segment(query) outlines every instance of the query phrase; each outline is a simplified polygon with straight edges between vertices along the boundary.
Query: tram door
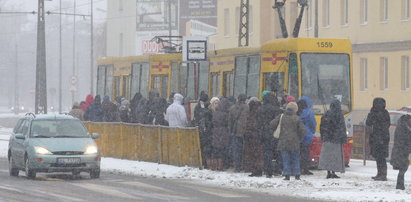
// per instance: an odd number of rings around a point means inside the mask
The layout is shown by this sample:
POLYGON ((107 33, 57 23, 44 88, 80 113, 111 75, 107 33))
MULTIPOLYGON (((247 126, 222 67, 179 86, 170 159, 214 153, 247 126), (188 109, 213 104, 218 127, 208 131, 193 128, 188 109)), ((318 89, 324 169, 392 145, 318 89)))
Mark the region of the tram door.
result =
POLYGON ((167 98, 168 82, 168 76, 166 75, 153 75, 152 78, 151 89, 156 90, 157 90, 158 93, 159 91, 160 97, 167 98))
POLYGON ((211 74, 210 91, 209 91, 214 98, 214 96, 218 96, 222 95, 220 93, 220 73, 218 72, 212 72, 211 74))
POLYGON ((223 96, 227 97, 230 96, 234 96, 234 75, 232 71, 227 71, 229 72, 223 72, 223 96))
POLYGON ((119 76, 114 76, 113 79, 113 85, 114 93, 113 91, 114 98, 120 96, 121 96, 121 91, 120 93, 121 85, 121 77, 119 76))

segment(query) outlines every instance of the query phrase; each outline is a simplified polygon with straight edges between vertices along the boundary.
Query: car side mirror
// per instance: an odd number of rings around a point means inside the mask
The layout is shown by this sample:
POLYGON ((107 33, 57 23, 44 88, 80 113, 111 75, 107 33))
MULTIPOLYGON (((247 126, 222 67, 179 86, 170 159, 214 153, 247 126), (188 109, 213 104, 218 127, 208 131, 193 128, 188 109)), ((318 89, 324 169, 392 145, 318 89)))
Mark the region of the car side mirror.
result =
POLYGON ((16 134, 15 137, 17 139, 25 139, 25 136, 23 134, 19 133, 20 134, 16 134))
POLYGON ((98 133, 92 133, 91 136, 92 139, 96 139, 101 137, 102 136, 98 133))

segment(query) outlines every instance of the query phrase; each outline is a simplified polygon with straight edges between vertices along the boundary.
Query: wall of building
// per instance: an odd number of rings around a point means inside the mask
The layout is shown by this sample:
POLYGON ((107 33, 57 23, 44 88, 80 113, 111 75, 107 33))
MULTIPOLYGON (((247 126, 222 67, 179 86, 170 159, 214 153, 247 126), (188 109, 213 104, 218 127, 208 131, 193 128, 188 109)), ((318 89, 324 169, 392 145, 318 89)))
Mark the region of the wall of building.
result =
POLYGON ((107 3, 108 12, 107 15, 107 56, 126 56, 135 55, 136 53, 136 0, 108 0, 107 3))

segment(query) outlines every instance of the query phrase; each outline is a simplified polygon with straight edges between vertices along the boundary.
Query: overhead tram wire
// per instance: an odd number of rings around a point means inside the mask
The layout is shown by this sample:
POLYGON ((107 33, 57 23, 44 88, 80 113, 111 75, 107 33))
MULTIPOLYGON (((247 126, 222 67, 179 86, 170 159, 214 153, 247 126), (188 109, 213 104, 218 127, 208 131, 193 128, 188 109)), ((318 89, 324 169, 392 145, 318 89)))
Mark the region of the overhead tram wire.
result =
MULTIPOLYGON (((77 5, 76 8, 90 5, 92 4, 89 2, 87 3, 85 3, 77 5)), ((103 1, 107 1, 105 0, 94 0, 93 3, 93 4, 98 3, 103 1)), ((69 7, 62 8, 62 10, 72 9, 75 7, 71 6, 69 7)), ((59 8, 57 9, 53 9, 49 11, 58 11, 59 9, 59 8)))

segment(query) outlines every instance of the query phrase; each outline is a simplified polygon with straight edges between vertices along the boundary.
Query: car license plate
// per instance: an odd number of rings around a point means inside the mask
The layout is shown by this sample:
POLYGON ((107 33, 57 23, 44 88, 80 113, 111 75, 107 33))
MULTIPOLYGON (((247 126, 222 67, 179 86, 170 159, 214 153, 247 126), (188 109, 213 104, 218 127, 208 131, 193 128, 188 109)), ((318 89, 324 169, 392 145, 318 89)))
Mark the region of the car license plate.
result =
POLYGON ((60 164, 80 164, 80 158, 57 158, 57 163, 60 164))

